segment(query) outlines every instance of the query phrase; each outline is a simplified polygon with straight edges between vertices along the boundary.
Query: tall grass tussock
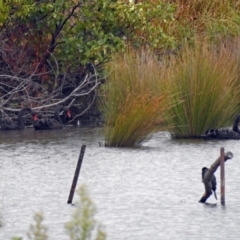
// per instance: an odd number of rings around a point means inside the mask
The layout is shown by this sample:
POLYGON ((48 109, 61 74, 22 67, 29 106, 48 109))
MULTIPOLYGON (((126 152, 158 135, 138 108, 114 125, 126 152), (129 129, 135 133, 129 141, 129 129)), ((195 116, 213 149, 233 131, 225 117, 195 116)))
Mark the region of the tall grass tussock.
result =
MULTIPOLYGON (((221 41, 221 44, 224 44, 225 51, 231 54, 231 57, 234 62, 235 68, 236 66, 237 75, 237 79, 236 83, 235 88, 239 90, 240 88, 240 34, 239 36, 232 38, 227 38, 221 41)), ((237 113, 240 113, 240 97, 237 98, 238 110, 239 112, 237 113)))
POLYGON ((175 138, 192 138, 200 136, 207 130, 213 128, 217 128, 231 125, 233 119, 237 113, 238 109, 237 103, 239 96, 239 88, 236 88, 237 73, 236 68, 236 63, 229 52, 224 47, 215 48, 206 42, 202 42, 196 41, 194 46, 189 46, 184 47, 181 54, 172 60, 168 69, 167 79, 165 87, 171 92, 173 103, 167 118, 170 134, 175 138))
POLYGON ((105 119, 105 138, 106 146, 121 147, 130 147, 139 146, 151 136, 151 134, 162 129, 163 128, 162 124, 164 121, 164 113, 168 110, 167 93, 156 91, 157 87, 160 83, 160 63, 150 52, 142 51, 138 53, 128 52, 122 56, 118 56, 114 61, 110 62, 108 66, 109 76, 103 90, 101 101, 101 107, 103 111, 105 119))

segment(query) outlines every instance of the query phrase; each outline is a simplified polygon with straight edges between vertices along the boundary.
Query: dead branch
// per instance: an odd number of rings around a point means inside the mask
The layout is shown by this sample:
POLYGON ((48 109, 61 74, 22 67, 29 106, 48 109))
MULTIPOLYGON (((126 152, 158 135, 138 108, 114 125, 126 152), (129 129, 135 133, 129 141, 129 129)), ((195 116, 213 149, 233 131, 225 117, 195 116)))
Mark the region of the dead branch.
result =
POLYGON ((40 61, 38 68, 39 73, 44 66, 46 62, 50 57, 50 56, 54 51, 57 46, 58 45, 61 43, 57 42, 58 37, 61 32, 61 31, 70 18, 72 18, 73 17, 75 12, 82 4, 79 0, 79 2, 73 6, 71 10, 68 14, 66 12, 66 17, 58 24, 56 24, 54 32, 51 32, 51 39, 49 43, 47 51, 44 53, 40 61))
MULTIPOLYGON (((75 115, 75 116, 71 121, 77 120, 78 117, 86 113, 94 103, 96 98, 96 90, 102 81, 103 79, 99 78, 94 66, 92 66, 94 71, 89 73, 82 77, 82 79, 77 81, 73 80, 69 81, 70 78, 67 73, 61 75, 59 72, 59 67, 56 58, 51 54, 53 61, 48 65, 49 69, 48 73, 52 76, 52 80, 47 80, 48 85, 42 84, 38 79, 41 78, 41 74, 37 73, 38 65, 36 68, 29 76, 23 77, 25 72, 16 74, 14 71, 9 71, 5 74, 1 68, 2 73, 0 76, 0 108, 1 116, 5 118, 9 118, 7 111, 11 115, 17 113, 24 107, 28 107, 33 110, 42 111, 40 110, 53 109, 50 111, 54 112, 54 108, 59 105, 64 105, 70 107, 74 104, 77 106, 82 102, 82 98, 86 96, 91 96, 90 101, 87 106, 75 115), (66 95, 63 90, 67 88, 71 90, 66 95), (51 84, 51 88, 48 86, 51 84)), ((10 65, 9 68, 11 70, 10 65)))

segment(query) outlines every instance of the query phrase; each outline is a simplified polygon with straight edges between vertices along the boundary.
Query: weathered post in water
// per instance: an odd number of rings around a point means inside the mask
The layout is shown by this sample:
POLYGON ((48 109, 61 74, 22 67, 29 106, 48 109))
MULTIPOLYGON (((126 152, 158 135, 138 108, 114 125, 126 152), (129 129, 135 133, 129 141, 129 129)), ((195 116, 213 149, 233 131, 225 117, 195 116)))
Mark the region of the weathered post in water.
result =
MULTIPOLYGON (((205 188, 205 192, 201 199, 198 202, 205 203, 207 199, 211 196, 212 192, 212 182, 211 184, 212 178, 214 173, 220 165, 221 163, 221 159, 223 159, 223 163, 228 160, 233 158, 233 154, 230 152, 224 153, 224 149, 222 147, 221 150, 221 156, 213 163, 204 176, 203 181, 205 188)), ((222 186, 222 176, 221 178, 221 204, 222 202, 222 196, 224 196, 224 204, 225 202, 225 194, 222 195, 222 194, 222 187, 223 185, 225 190, 225 180, 223 176, 223 184, 222 186)))
POLYGON ((78 179, 82 163, 82 161, 84 156, 86 145, 82 145, 80 153, 78 160, 78 161, 75 172, 71 188, 69 195, 69 197, 67 203, 70 204, 72 203, 72 201, 74 194, 78 179))
POLYGON ((221 204, 224 205, 225 205, 225 169, 224 154, 224 150, 223 146, 220 150, 220 174, 221 184, 220 182, 221 186, 221 204))

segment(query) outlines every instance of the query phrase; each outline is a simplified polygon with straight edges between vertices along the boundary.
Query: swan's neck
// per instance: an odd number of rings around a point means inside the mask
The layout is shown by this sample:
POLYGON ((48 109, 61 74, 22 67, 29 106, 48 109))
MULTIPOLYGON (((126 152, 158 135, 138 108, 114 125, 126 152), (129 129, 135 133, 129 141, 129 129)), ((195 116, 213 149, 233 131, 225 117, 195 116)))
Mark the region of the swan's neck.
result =
POLYGON ((233 131, 240 132, 238 126, 240 119, 240 113, 236 118, 233 125, 233 131))
POLYGON ((55 112, 54 116, 55 120, 59 122, 59 123, 63 125, 62 121, 60 117, 60 112, 62 108, 61 106, 58 106, 55 112))
POLYGON ((19 129, 24 129, 25 127, 23 119, 23 114, 26 112, 32 113, 32 109, 30 108, 24 108, 20 110, 18 114, 18 125, 19 129))

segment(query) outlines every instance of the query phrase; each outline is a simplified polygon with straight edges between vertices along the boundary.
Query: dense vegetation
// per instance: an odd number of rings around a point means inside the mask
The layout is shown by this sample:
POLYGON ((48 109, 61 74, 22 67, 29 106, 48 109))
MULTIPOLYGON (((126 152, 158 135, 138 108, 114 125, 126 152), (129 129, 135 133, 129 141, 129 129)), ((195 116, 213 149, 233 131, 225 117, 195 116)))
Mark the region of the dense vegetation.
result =
MULTIPOLYGON (((132 106, 138 116, 137 102, 144 102, 143 96, 148 100, 145 104, 170 97, 167 107, 171 110, 164 109, 165 115, 159 112, 158 119, 163 125, 147 130, 149 134, 157 130, 167 126, 173 137, 193 137, 201 133, 209 127, 226 125, 227 121, 219 109, 213 116, 209 115, 201 124, 192 119, 187 119, 178 111, 178 116, 173 114, 179 106, 176 101, 187 103, 192 97, 190 93, 187 98, 180 97, 181 91, 185 94, 194 88, 197 92, 202 85, 188 85, 191 75, 187 74, 185 67, 195 63, 189 63, 186 54, 200 63, 194 71, 210 74, 211 70, 203 67, 207 64, 213 64, 219 57, 213 52, 209 52, 205 62, 196 60, 194 51, 195 39, 205 39, 210 48, 219 48, 222 42, 231 52, 234 59, 238 58, 236 52, 231 49, 238 44, 238 40, 240 21, 240 6, 237 0, 226 1, 154 0, 131 1, 125 0, 93 0, 87 1, 67 0, 45 1, 23 0, 12 0, 4 1, 0 0, 0 99, 1 118, 10 117, 22 107, 30 107, 36 110, 47 111, 53 111, 56 105, 72 106, 75 113, 73 120, 81 119, 85 115, 89 119, 101 116, 96 104, 99 93, 98 89, 103 84, 113 80, 116 90, 120 80, 123 86, 128 83, 123 78, 132 79, 123 75, 117 79, 109 71, 121 71, 111 67, 120 65, 124 68, 123 58, 115 56, 123 53, 134 51, 138 57, 145 51, 150 54, 145 61, 151 58, 161 62, 160 70, 168 75, 163 78, 169 82, 163 85, 162 74, 159 74, 159 94, 152 92, 147 85, 138 93, 131 91, 124 97, 131 98, 128 107, 132 106), (165 68, 163 64, 178 69, 178 76, 165 68), (181 53, 187 43, 190 52, 181 53), (176 55, 182 60, 172 59, 176 55), (173 84, 179 88, 168 87, 173 84)), ((236 69, 228 64, 229 69, 235 69, 231 73, 221 72, 220 62, 215 64, 221 73, 214 72, 211 76, 207 74, 204 80, 208 79, 214 87, 217 81, 229 75, 234 82, 225 83, 237 92, 239 79, 232 75, 236 69)), ((122 138, 125 132, 119 128, 113 135, 108 125, 119 126, 116 122, 116 116, 110 119, 109 107, 105 104, 104 120, 107 124, 106 137, 112 139, 116 135, 122 138)), ((140 145, 149 135, 140 129, 140 135, 126 144, 125 140, 107 140, 106 144, 116 146, 140 145)), ((216 109, 214 101, 201 103, 196 98, 195 103, 202 108, 206 106, 216 109)), ((133 123, 131 119, 136 118, 130 108, 131 116, 127 120, 127 108, 124 113, 120 111, 119 119, 123 118, 127 121, 133 123)), ((232 105, 232 111, 225 113, 230 122, 238 109, 232 105)), ((138 71, 147 71, 147 66, 139 62, 141 69, 133 68, 133 72, 138 71)), ((144 82, 156 79, 149 70, 144 82)), ((196 106, 192 106, 195 110, 190 110, 196 118, 200 111, 196 106)), ((154 123, 156 116, 148 111, 148 117, 154 123)), ((142 127, 138 121, 133 131, 142 127)), ((229 98, 226 102, 232 101, 237 104, 238 100, 229 98)), ((124 135, 126 139, 133 134, 129 132, 124 135)), ((138 85, 136 78, 132 83, 138 85)), ((139 79, 139 73, 134 77, 139 79)), ((196 83, 199 78, 196 73, 196 83)), ((182 112, 188 111, 182 107, 182 112)), ((105 100, 111 98, 110 94, 105 100)))
MULTIPOLYGON (((50 111, 60 104, 75 107, 75 119, 87 115, 99 116, 99 105, 104 117, 106 142, 106 146, 133 146, 140 145, 158 130, 168 130, 174 138, 196 137, 202 134, 206 129, 228 126, 240 109, 239 95, 240 87, 240 67, 239 63, 240 43, 239 33, 240 29, 240 3, 236 0, 170 0, 85 0, 81 1, 73 0, 37 1, 33 0, 0 0, 0 104, 1 120, 6 117, 11 117, 23 107, 30 107, 36 110, 50 111)), ((87 199, 85 211, 89 216, 82 216, 81 224, 89 223, 84 221, 90 217, 90 226, 78 226, 79 211, 67 228, 70 238, 74 240, 75 228, 87 236, 95 226, 91 216, 95 213, 91 209, 91 205, 87 199)), ((47 238, 45 229, 41 224, 43 219, 41 215, 36 215, 36 226, 32 225, 29 236, 34 239, 33 231, 39 231, 43 240, 47 238)), ((99 239, 105 239, 105 234, 99 230, 99 239)))
POLYGON ((103 111, 105 115, 105 134, 106 146, 135 146, 140 145, 150 137, 152 133, 160 129, 168 130, 173 138, 193 138, 200 137, 208 129, 230 126, 239 111, 239 44, 239 22, 238 17, 239 7, 236 1, 219 2, 189 1, 177 1, 172 5, 176 7, 175 21, 167 24, 167 32, 171 34, 175 48, 170 50, 165 46, 163 52, 151 47, 151 52, 149 56, 149 46, 144 53, 140 51, 132 59, 132 52, 126 52, 119 58, 115 58, 109 65, 110 73, 103 97, 103 111), (163 107, 159 108, 159 102, 153 98, 164 99, 163 107), (151 104, 144 98, 148 95, 152 95, 151 104), (150 63, 155 62, 156 56, 158 61, 154 66, 150 63), (155 84, 153 88, 148 87, 155 84))
POLYGON ((123 50, 128 46, 140 46, 144 45, 159 48, 173 45, 173 39, 159 26, 155 26, 157 22, 167 23, 173 21, 173 13, 174 9, 171 5, 160 2, 155 4, 146 2, 140 5, 131 5, 124 1, 97 0, 87 1, 58 0, 54 1, 13 0, 13 1, 0 1, 0 38, 1 42, 0 49, 0 91, 2 115, 8 115, 26 106, 38 110, 52 110, 58 104, 69 106, 74 105, 78 116, 87 112, 88 108, 93 107, 96 97, 96 90, 102 81, 104 64, 111 59, 111 54, 123 50))

